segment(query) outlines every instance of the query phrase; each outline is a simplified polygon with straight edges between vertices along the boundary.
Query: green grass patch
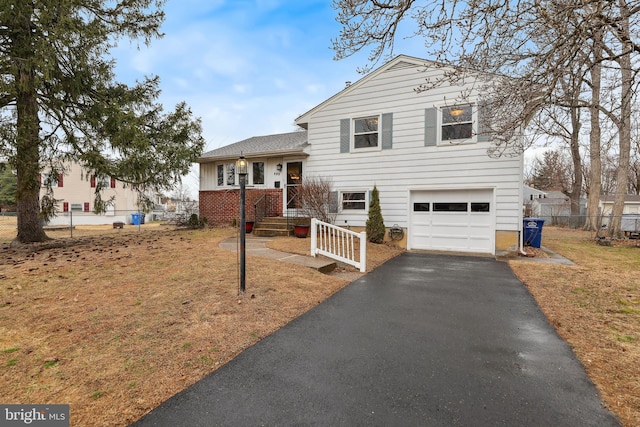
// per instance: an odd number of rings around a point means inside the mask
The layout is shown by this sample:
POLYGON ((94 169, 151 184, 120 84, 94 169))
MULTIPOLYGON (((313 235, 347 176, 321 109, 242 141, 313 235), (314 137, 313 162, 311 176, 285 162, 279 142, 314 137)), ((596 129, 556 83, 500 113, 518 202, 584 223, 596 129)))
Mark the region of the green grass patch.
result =
POLYGON ((212 358, 207 355, 204 355, 200 356, 200 361, 204 364, 208 366, 212 365, 213 363, 213 362, 212 358))
POLYGON ((7 366, 12 367, 10 366, 15 366, 17 364, 18 360, 19 359, 14 358, 9 360, 8 359, 7 366))
POLYGON ((97 391, 96 391, 91 394, 91 398, 96 399, 97 399, 104 395, 104 391, 99 390, 97 391))
POLYGON ((634 336, 628 335, 624 334, 626 335, 620 335, 616 336, 617 341, 624 343, 631 343, 636 341, 636 339, 634 336))
POLYGON ((1 351, 3 352, 1 353, 6 354, 13 353, 19 351, 19 347, 13 347, 11 348, 9 348, 1 351))

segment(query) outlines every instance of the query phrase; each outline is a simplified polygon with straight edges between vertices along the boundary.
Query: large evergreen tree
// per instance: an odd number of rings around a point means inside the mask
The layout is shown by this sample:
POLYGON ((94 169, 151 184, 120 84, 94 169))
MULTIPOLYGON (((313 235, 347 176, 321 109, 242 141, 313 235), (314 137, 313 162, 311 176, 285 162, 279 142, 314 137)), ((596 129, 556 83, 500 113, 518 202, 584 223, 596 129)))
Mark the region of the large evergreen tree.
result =
POLYGON ((7 206, 11 207, 15 206, 16 200, 16 194, 17 186, 16 177, 12 170, 5 164, 0 164, 0 206, 7 206))
MULTIPOLYGON (((115 63, 108 53, 120 39, 141 40, 147 44, 154 38, 160 36, 159 28, 164 18, 162 10, 163 0, 4 0, 0 5, 0 157, 6 158, 17 173, 18 242, 34 242, 46 239, 41 220, 52 214, 52 200, 39 200, 39 173, 46 168, 54 176, 62 171, 65 162, 76 161, 89 173, 99 177, 112 176, 138 190, 166 187, 180 180, 203 148, 200 121, 193 119, 189 107, 180 103, 173 112, 165 113, 157 101, 159 93, 157 77, 146 78, 132 87, 116 82, 113 70, 115 63)), ((96 206, 102 210, 99 185, 96 189, 96 206)))

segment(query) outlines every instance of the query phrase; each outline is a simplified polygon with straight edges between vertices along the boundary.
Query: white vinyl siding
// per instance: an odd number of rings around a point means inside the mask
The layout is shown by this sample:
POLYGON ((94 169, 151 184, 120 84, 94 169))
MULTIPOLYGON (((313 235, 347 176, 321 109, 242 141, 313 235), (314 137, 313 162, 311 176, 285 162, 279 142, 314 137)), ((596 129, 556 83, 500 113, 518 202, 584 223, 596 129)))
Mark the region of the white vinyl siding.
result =
MULTIPOLYGON (((473 144, 443 144, 438 141, 441 122, 437 111, 446 106, 456 105, 451 100, 467 89, 472 89, 466 105, 478 105, 479 99, 470 78, 468 87, 439 87, 417 94, 413 90, 427 79, 437 80, 443 71, 435 68, 422 72, 423 67, 416 61, 412 66, 396 66, 388 70, 382 69, 356 83, 342 93, 300 118, 299 122, 308 123, 310 150, 305 173, 311 176, 331 176, 334 188, 372 188, 375 184, 379 190, 382 213, 387 227, 397 224, 402 227, 409 228, 410 191, 448 189, 493 188, 494 194, 490 207, 495 223, 493 230, 517 231, 521 222, 522 178, 522 155, 506 156, 495 158, 488 156, 489 142, 476 137, 473 144), (351 147, 344 144, 352 118, 369 116, 381 111, 392 114, 392 149, 370 150, 342 155, 351 147), (432 132, 436 135, 432 144, 426 139, 428 114, 438 118, 432 132)), ((367 216, 365 212, 343 211, 338 216, 336 223, 363 226, 367 216)), ((475 134, 479 112, 476 107, 473 120, 475 134)))

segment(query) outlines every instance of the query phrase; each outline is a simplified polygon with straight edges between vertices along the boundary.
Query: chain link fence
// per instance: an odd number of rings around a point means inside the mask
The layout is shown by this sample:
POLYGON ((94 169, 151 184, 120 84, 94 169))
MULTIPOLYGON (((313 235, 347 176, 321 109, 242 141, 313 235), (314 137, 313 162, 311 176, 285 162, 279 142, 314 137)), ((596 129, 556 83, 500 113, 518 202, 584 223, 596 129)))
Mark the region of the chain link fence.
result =
MULTIPOLYGON (((545 219, 544 226, 556 226, 576 229, 580 229, 584 228, 591 218, 595 219, 594 223, 598 225, 602 232, 606 233, 613 218, 611 215, 602 215, 595 217, 591 217, 584 215, 555 215, 551 216, 540 216, 536 218, 545 219)), ((620 218, 621 226, 621 230, 629 237, 637 238, 640 233, 640 213, 636 214, 623 214, 620 218)))
MULTIPOLYGON (((148 213, 144 213, 137 211, 111 211, 104 215, 97 215, 91 212, 85 212, 75 211, 60 213, 48 223, 44 225, 45 232, 52 238, 67 238, 120 233, 134 233, 149 230, 172 230, 179 226, 186 225, 193 212, 165 212, 159 211, 148 213)), ((0 217, 0 243, 9 243, 17 236, 17 214, 1 212, 0 217)))

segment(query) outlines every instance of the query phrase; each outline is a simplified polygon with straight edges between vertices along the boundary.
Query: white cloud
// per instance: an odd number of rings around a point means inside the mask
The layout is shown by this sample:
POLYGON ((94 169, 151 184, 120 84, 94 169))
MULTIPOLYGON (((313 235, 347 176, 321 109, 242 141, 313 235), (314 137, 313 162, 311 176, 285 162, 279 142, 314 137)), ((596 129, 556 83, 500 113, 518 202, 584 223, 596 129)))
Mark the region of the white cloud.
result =
MULTIPOLYGON (((362 77, 355 72, 356 67, 366 65, 366 53, 337 62, 332 60, 333 52, 328 48, 330 41, 339 32, 329 2, 324 0, 236 0, 232 2, 204 0, 169 0, 165 8, 167 19, 163 30, 166 34, 164 38, 153 41, 150 48, 143 46, 138 50, 123 45, 113 52, 118 59, 118 79, 129 83, 145 74, 160 75, 162 93, 161 100, 168 110, 178 102, 185 100, 196 116, 202 118, 204 136, 210 150, 251 136, 294 131, 294 119, 343 89, 345 80, 354 82, 362 77)), ((415 52, 404 52, 418 56, 415 52)))

